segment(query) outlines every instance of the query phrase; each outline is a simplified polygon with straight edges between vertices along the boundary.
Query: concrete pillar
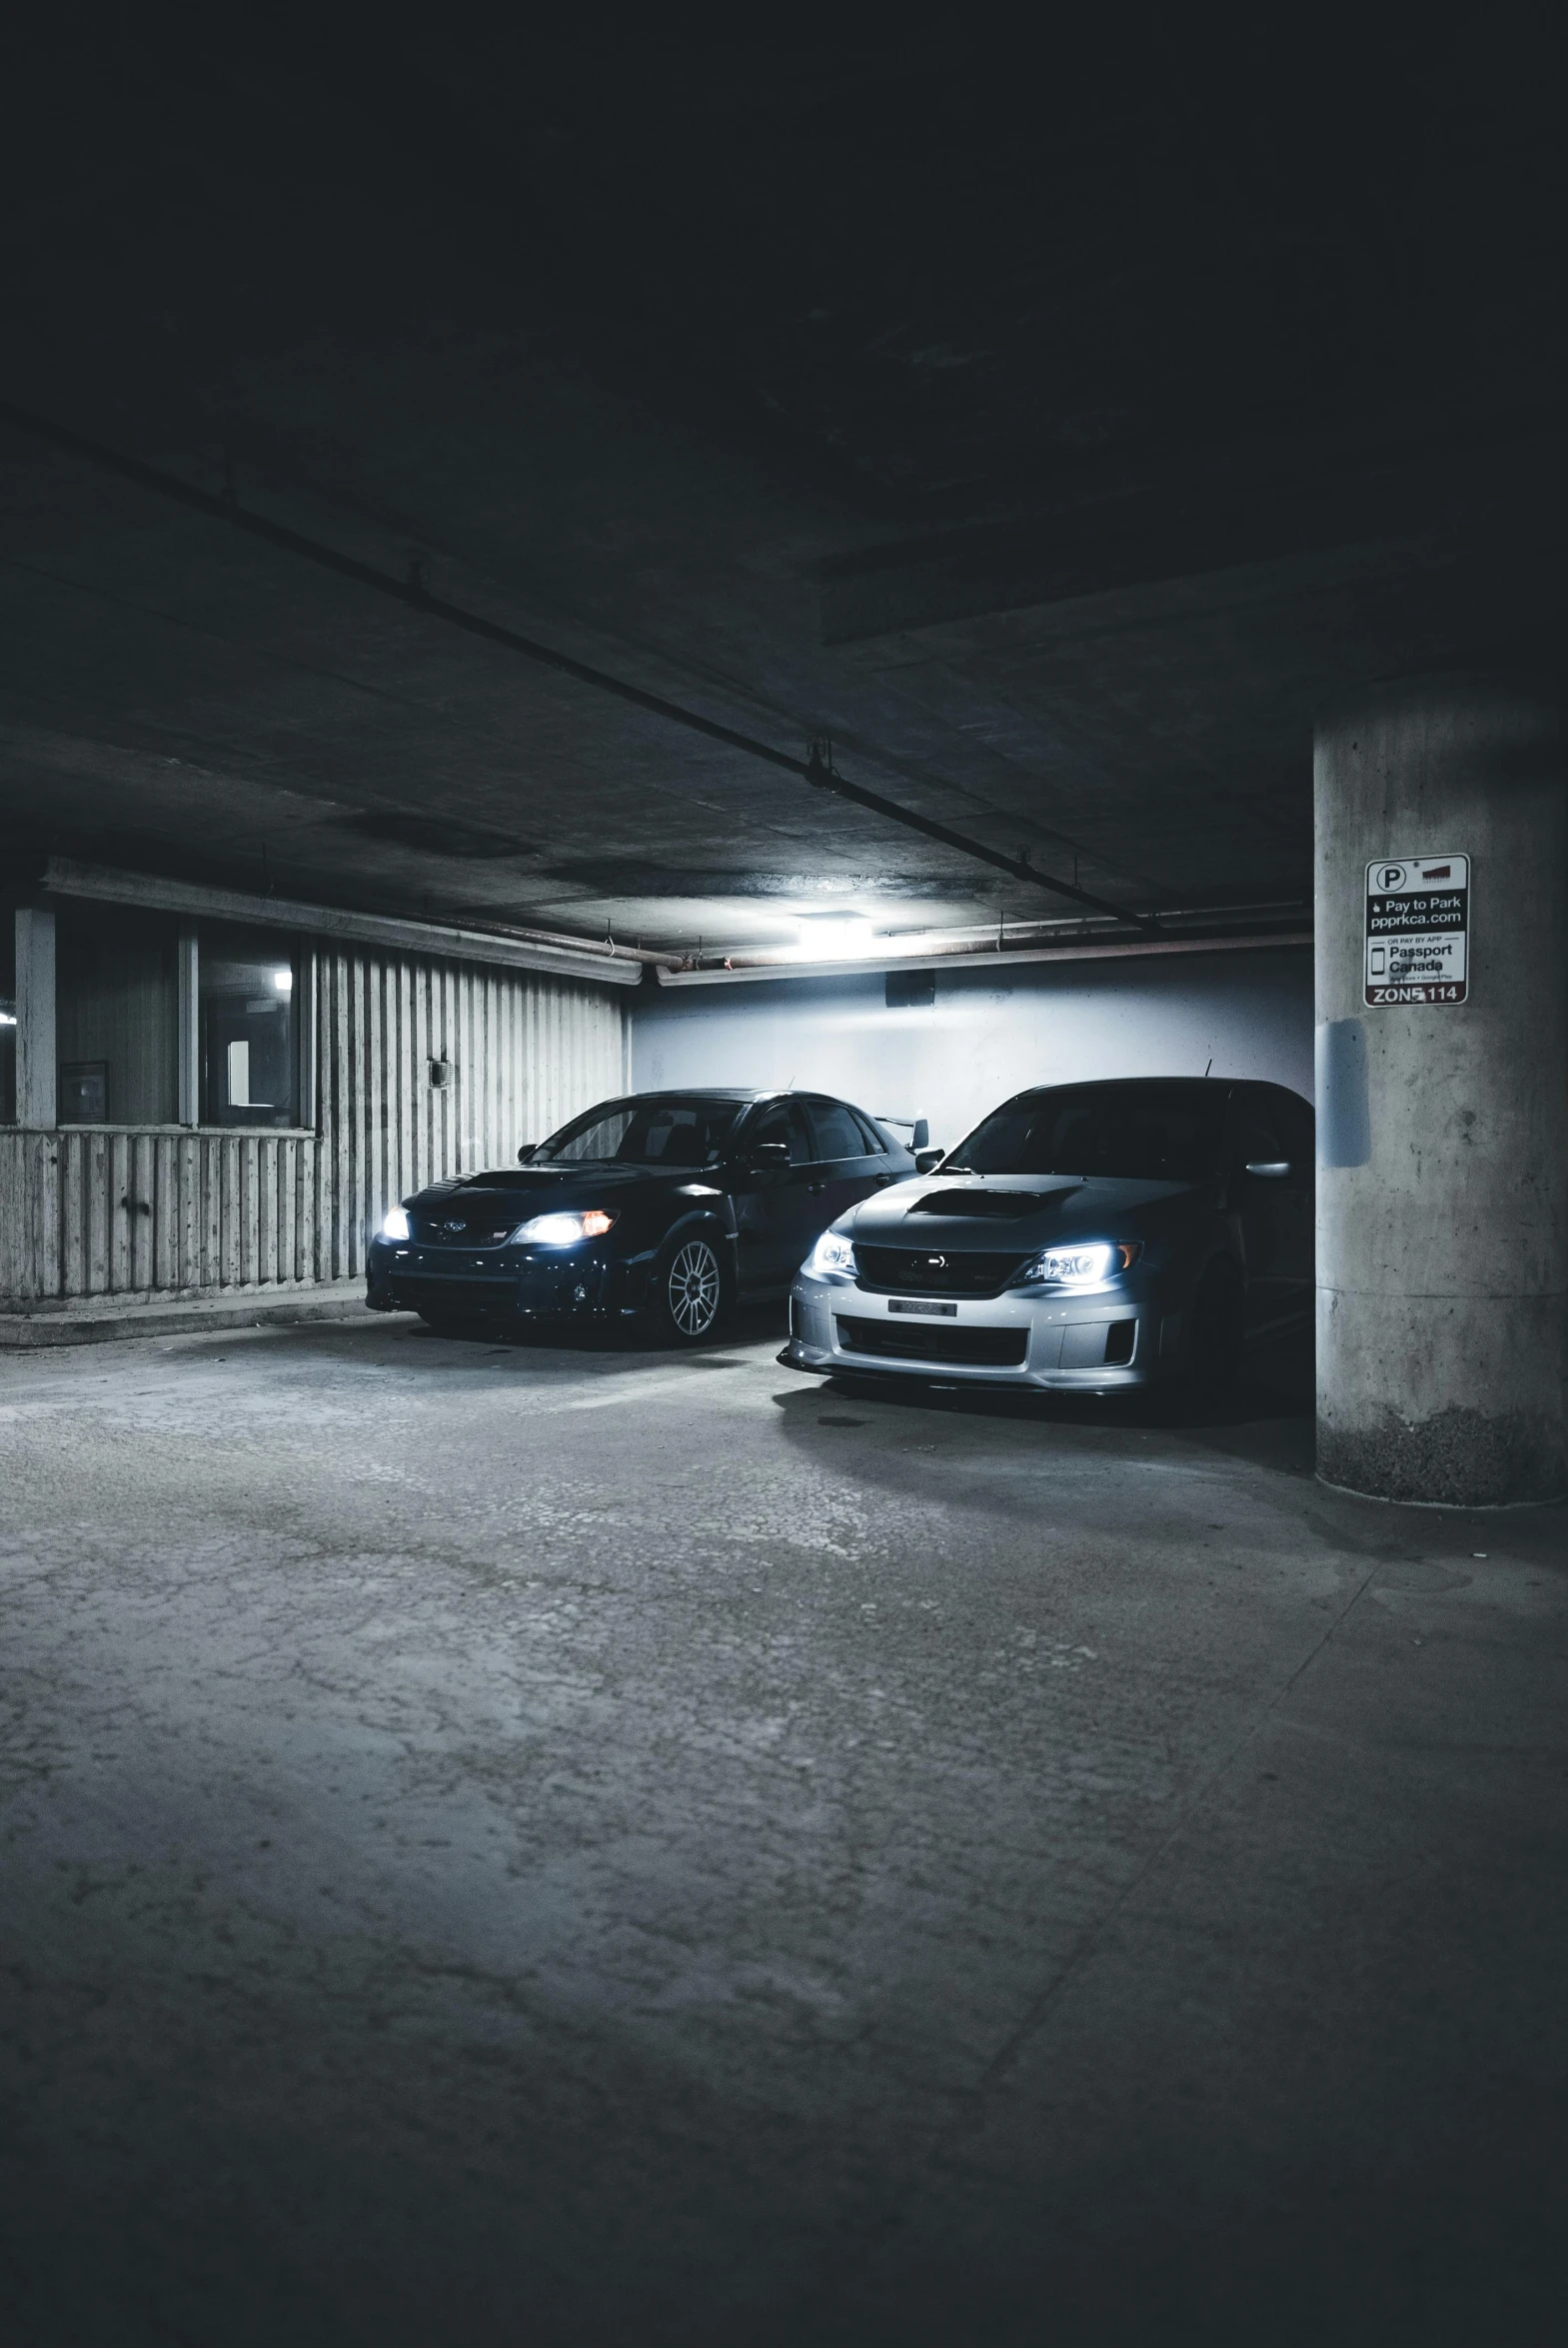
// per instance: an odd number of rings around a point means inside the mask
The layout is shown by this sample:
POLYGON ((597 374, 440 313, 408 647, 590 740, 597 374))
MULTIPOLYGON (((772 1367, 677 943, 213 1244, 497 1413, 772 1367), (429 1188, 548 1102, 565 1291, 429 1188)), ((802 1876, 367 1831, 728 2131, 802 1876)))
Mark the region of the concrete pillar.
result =
POLYGON ((57 1122, 57 1059, 54 913, 46 909, 27 907, 15 911, 16 1044, 16 1117, 19 1127, 53 1131, 57 1122))
POLYGON ((1315 761, 1318 1104, 1317 1342, 1319 1474, 1332 1483, 1386 1499, 1480 1505, 1548 1499, 1568 1491, 1568 819, 1560 713, 1553 697, 1484 678, 1414 680, 1369 692, 1319 725, 1315 761), (1467 918, 1465 955, 1410 946, 1410 933, 1467 918), (1368 867, 1377 904, 1368 952, 1368 867))

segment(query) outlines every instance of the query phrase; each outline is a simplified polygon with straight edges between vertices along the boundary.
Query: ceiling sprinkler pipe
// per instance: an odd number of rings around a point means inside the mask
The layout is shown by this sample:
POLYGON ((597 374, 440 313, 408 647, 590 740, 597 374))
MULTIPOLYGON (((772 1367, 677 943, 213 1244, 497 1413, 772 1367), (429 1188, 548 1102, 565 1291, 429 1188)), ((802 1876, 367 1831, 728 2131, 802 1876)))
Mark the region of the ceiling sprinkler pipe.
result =
POLYGON ((1014 879, 1079 904, 1095 914, 1130 927, 1145 935, 1158 936, 1160 926, 1157 916, 1132 912, 1038 871, 1026 861, 1003 854, 840 777, 831 765, 830 746, 819 740, 809 744, 807 764, 800 770, 809 782, 993 867, 1014 879))

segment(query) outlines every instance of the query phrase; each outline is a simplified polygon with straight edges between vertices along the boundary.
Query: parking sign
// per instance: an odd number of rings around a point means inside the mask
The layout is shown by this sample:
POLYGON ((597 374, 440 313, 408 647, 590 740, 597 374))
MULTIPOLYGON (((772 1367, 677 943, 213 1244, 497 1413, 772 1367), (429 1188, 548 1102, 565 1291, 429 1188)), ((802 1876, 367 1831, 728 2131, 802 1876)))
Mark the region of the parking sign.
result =
POLYGON ((1469 860, 1462 854, 1375 860, 1366 867, 1364 999, 1368 1006, 1465 1003, 1468 987, 1469 860))

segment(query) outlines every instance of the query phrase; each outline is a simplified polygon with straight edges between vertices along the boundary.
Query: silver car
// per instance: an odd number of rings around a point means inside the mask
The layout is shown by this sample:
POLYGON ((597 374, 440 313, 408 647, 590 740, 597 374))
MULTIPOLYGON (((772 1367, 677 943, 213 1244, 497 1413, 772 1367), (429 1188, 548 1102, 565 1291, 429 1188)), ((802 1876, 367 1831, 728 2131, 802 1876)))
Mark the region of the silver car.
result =
POLYGON ((1185 1373, 1218 1385, 1235 1375, 1248 1340, 1285 1335, 1310 1326, 1313 1267, 1313 1114, 1305 1101, 1280 1086, 1201 1079, 1143 1079, 1044 1088, 1020 1094, 993 1113, 931 1172, 863 1200, 822 1234, 791 1284, 789 1340, 781 1360, 798 1369, 1106 1392, 1185 1373))

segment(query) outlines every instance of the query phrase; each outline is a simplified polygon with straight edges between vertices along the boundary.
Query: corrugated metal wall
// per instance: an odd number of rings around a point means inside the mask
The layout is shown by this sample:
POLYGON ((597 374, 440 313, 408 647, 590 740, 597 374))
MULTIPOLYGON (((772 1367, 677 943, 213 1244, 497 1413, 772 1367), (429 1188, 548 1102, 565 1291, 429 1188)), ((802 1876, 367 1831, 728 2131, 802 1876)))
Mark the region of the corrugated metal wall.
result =
POLYGON ((330 1229, 321 1230, 321 1278, 361 1271, 366 1237, 396 1198, 445 1175, 510 1161, 522 1142, 537 1141, 576 1112, 624 1088, 626 1052, 621 994, 541 977, 353 952, 324 953, 317 958, 318 1109, 323 1190, 339 1203, 330 1229), (429 1084, 429 1063, 448 1060, 453 1078, 444 1090, 429 1084))
POLYGON ((144 1291, 173 1292, 314 1279, 319 1229, 319 1143, 308 1136, 64 1128, 56 1133, 0 1134, 0 1296, 31 1298, 144 1291))
POLYGON ((320 952, 315 959, 317 1131, 292 1134, 229 1131, 64 1129, 57 1133, 0 1132, 0 1296, 21 1299, 274 1285, 355 1275, 364 1269, 366 1241, 392 1201, 429 1181, 510 1160, 518 1148, 626 1084, 625 1016, 619 992, 536 975, 354 950, 320 952), (452 1081, 440 1090, 430 1083, 430 1062, 449 1062, 452 1081))

